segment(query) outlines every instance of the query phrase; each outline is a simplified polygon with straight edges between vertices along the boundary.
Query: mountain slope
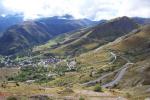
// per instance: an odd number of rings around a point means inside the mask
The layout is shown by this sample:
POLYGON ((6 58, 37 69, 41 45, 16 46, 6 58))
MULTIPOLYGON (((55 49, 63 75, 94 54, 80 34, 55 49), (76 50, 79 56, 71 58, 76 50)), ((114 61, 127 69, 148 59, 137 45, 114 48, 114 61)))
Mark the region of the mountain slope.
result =
POLYGON ((147 96, 150 96, 148 90, 150 87, 150 78, 149 80, 150 74, 150 62, 150 25, 146 25, 134 30, 128 34, 119 38, 114 41, 102 46, 97 49, 81 55, 78 57, 76 57, 77 62, 80 63, 81 68, 84 72, 82 76, 84 80, 85 76, 88 80, 83 81, 84 85, 90 86, 99 83, 103 86, 109 88, 117 88, 122 89, 128 93, 128 91, 131 95, 131 97, 133 96, 135 100, 138 98, 141 98, 141 100, 147 96), (91 77, 88 75, 92 75, 91 77))
POLYGON ((150 24, 150 18, 145 18, 136 17, 132 18, 132 19, 139 24, 143 25, 148 24, 150 24))
MULTIPOLYGON (((102 23, 91 28, 87 28, 71 33, 69 33, 64 36, 63 37, 63 41, 58 41, 54 47, 55 48, 52 48, 50 52, 53 53, 57 54, 70 55, 80 54, 80 53, 88 51, 96 48, 102 45, 112 41, 121 36, 124 35, 129 32, 138 27, 138 25, 131 19, 127 17, 122 17, 106 22, 107 23, 102 23)), ((60 37, 61 39, 61 36, 60 37)), ((48 49, 49 51, 49 48, 48 49)))
POLYGON ((5 31, 3 36, 0 39, 0 54, 2 54, 7 55, 16 53, 22 50, 23 49, 31 47, 34 45, 40 44, 45 42, 52 38, 53 37, 57 35, 62 34, 62 33, 71 31, 87 26, 91 25, 96 22, 94 22, 87 20, 83 19, 79 20, 71 19, 73 20, 67 19, 60 19, 56 17, 52 17, 48 18, 40 19, 33 21, 26 21, 21 24, 16 25, 12 26, 5 31))
POLYGON ((8 15, 4 17, 0 16, 0 38, 2 36, 4 31, 9 27, 13 25, 18 24, 23 22, 23 16, 21 15, 8 15))
POLYGON ((86 27, 91 26, 98 23, 99 22, 89 20, 87 19, 74 19, 74 18, 70 16, 71 17, 63 16, 53 16, 55 17, 43 18, 37 20, 35 21, 40 23, 38 24, 42 23, 40 24, 44 24, 44 25, 49 27, 49 31, 51 31, 51 33, 56 34, 64 33, 72 31, 78 29, 82 27, 86 27))
MULTIPOLYGON (((131 100, 138 100, 136 99, 145 100, 143 99, 150 96, 150 78, 149 80, 150 74, 150 43, 150 25, 146 25, 144 26, 140 26, 132 31, 128 33, 127 33, 111 42, 110 42, 91 51, 82 54, 78 56, 74 56, 73 59, 69 58, 68 60, 72 60, 76 61, 77 65, 76 66, 78 70, 78 71, 73 73, 76 75, 71 76, 71 81, 68 82, 70 83, 78 83, 82 85, 80 86, 93 86, 96 84, 101 84, 102 87, 106 88, 110 88, 119 89, 119 92, 124 93, 125 96, 130 96, 131 100)), ((76 37, 76 39, 85 35, 86 31, 90 32, 89 31, 88 29, 82 29, 74 33, 66 34, 60 37, 55 38, 55 42, 56 42, 60 39, 59 43, 66 41, 66 44, 72 43, 74 43, 74 42, 73 38, 71 41, 71 38, 76 37), (67 42, 68 37, 70 41, 67 43, 67 42)), ((71 73, 67 73, 59 79, 58 80, 64 79, 68 79, 67 75, 71 73)), ((51 47, 47 53, 51 52, 56 45, 51 47)), ((58 81, 54 81, 55 85, 58 81)), ((57 44, 58 45, 62 46, 60 45, 62 44, 57 44)), ((53 50, 57 50, 57 47, 56 49, 53 50)), ((44 52, 39 51, 42 53, 44 52)))
POLYGON ((0 40, 0 53, 3 54, 11 54, 17 52, 21 49, 29 47, 34 45, 35 44, 36 44, 47 41, 51 36, 47 30, 45 30, 45 27, 39 26, 35 23, 33 22, 25 22, 21 25, 16 25, 11 27, 5 32, 3 36, 0 40))
POLYGON ((150 45, 150 32, 149 34, 150 30, 150 25, 147 25, 143 26, 141 28, 137 29, 126 35, 116 40, 112 46, 112 49, 115 50, 119 51, 124 52, 127 54, 137 56, 141 54, 145 54, 148 53, 149 55, 150 45))

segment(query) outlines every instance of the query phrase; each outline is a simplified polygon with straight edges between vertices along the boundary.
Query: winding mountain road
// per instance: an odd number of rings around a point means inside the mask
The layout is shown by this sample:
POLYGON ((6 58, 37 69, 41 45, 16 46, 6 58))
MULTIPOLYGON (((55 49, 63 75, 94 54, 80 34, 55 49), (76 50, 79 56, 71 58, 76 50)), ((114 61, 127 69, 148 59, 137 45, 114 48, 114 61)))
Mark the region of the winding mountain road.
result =
POLYGON ((117 84, 118 84, 121 79, 124 75, 126 71, 129 67, 129 65, 132 65, 134 63, 126 63, 123 67, 123 68, 116 76, 114 80, 109 83, 108 83, 104 85, 101 86, 104 88, 108 87, 112 87, 117 84))
POLYGON ((111 57, 115 59, 111 60, 113 61, 108 64, 112 64, 116 61, 117 57, 115 53, 111 52, 109 53, 113 56, 111 57))
MULTIPOLYGON (((81 85, 86 86, 90 86, 95 85, 95 84, 100 82, 100 81, 108 76, 113 74, 117 72, 123 68, 119 68, 121 69, 118 69, 112 72, 106 74, 102 76, 95 80, 87 82, 88 83, 84 83, 81 85)), ((110 64, 114 63, 116 61, 117 57, 115 53, 111 52, 109 53, 113 56, 111 57, 114 57, 113 61, 108 64, 110 64)), ((104 66, 105 66, 105 65, 104 64, 104 66)))
MULTIPOLYGON (((129 65, 130 65, 134 64, 130 62, 130 60, 122 56, 119 56, 126 61, 128 62, 120 68, 112 72, 106 74, 102 76, 95 80, 87 82, 88 83, 81 84, 84 86, 90 86, 94 85, 98 83, 100 83, 101 80, 109 76, 114 74, 114 73, 118 72, 115 77, 113 81, 110 82, 103 85, 101 86, 105 88, 108 87, 112 87, 117 84, 118 84, 121 79, 124 75, 126 71, 129 67, 129 65)), ((112 52, 111 51, 111 55, 115 58, 114 59, 113 61, 108 64, 110 64, 114 63, 114 62, 117 58, 116 54, 112 52)))

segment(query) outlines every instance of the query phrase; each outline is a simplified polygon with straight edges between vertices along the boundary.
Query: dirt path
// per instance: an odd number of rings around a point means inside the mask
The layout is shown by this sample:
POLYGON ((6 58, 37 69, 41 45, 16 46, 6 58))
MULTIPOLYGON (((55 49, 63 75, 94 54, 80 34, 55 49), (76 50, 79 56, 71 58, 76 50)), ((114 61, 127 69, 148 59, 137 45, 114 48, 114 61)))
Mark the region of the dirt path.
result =
POLYGON ((12 95, 9 93, 0 92, 0 100, 6 100, 8 96, 12 95))

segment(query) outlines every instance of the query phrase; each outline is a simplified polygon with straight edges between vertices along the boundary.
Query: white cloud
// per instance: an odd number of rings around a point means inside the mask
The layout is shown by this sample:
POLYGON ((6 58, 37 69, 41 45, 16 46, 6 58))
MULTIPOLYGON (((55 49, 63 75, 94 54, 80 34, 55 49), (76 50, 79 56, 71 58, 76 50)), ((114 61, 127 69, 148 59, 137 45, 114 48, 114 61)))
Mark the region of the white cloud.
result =
MULTIPOLYGON (((146 17, 150 17, 150 0, 2 0, 0 1, 1 3, 2 1, 3 5, 0 4, 0 6, 3 6, 4 6, 7 11, 7 14, 9 10, 9 13, 23 13, 25 16, 25 18, 35 18, 39 16, 52 16, 68 14, 72 15, 76 18, 82 18, 84 17, 89 18, 94 20, 105 19, 109 19, 120 16, 128 16, 132 17, 135 16, 146 17)), ((1 7, 2 10, 3 7, 1 7)))
POLYGON ((135 16, 146 17, 150 17, 150 0, 123 0, 125 1, 121 3, 122 6, 120 10, 119 11, 118 16, 126 15, 131 17, 135 16))

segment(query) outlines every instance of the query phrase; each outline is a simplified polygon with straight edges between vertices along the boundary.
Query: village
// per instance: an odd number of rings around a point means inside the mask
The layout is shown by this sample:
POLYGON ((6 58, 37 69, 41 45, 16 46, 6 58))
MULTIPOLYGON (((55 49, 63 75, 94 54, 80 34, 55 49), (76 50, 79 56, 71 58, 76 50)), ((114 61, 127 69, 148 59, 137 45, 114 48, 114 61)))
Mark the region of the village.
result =
POLYGON ((20 60, 13 60, 10 56, 6 56, 4 57, 0 57, 0 67, 5 67, 9 68, 16 67, 20 68, 30 66, 34 67, 39 66, 48 67, 49 65, 56 64, 62 62, 66 62, 67 65, 69 69, 75 68, 76 64, 76 61, 75 60, 71 60, 61 59, 54 57, 50 56, 49 58, 41 59, 43 58, 39 59, 34 59, 31 57, 26 58, 28 59, 20 60))

